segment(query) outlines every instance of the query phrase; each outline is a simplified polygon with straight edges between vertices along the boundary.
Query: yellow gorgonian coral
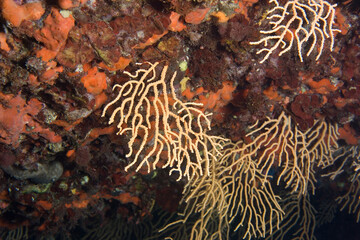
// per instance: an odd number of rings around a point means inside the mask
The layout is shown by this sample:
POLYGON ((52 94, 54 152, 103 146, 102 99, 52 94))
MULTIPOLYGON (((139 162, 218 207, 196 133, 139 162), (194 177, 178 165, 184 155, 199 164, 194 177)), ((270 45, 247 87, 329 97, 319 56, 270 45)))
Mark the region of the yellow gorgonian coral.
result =
POLYGON ((269 3, 276 4, 273 8, 269 10, 267 19, 270 20, 271 30, 261 30, 260 33, 265 35, 258 41, 249 43, 253 45, 263 45, 264 47, 257 52, 257 54, 266 53, 260 63, 262 63, 268 59, 272 53, 276 52, 276 50, 280 50, 279 55, 280 56, 295 47, 297 48, 299 58, 302 63, 303 61, 303 51, 306 50, 306 56, 310 56, 311 52, 317 52, 314 60, 318 60, 322 53, 325 46, 325 42, 329 39, 330 43, 329 48, 332 52, 334 44, 335 33, 341 30, 334 28, 335 18, 335 10, 336 4, 331 4, 324 0, 292 0, 286 1, 285 5, 281 5, 278 0, 269 0, 269 3))
POLYGON ((209 115, 204 113, 200 109, 203 104, 191 102, 183 102, 177 97, 174 86, 174 83, 177 73, 168 74, 168 66, 164 66, 159 74, 158 69, 160 69, 159 63, 147 63, 143 66, 149 66, 138 70, 133 74, 125 71, 123 72, 131 78, 122 85, 117 84, 112 88, 118 91, 116 98, 106 105, 101 116, 105 116, 107 112, 111 112, 108 124, 111 124, 117 121, 117 126, 119 130, 117 134, 121 135, 125 135, 129 137, 128 145, 129 151, 126 157, 131 157, 132 161, 126 166, 125 171, 134 166, 136 172, 145 167, 149 172, 160 166, 164 168, 171 167, 170 173, 177 172, 180 180, 183 176, 189 177, 197 171, 200 175, 209 174, 209 162, 211 158, 215 158, 220 154, 219 150, 222 146, 216 141, 222 137, 208 135, 206 131, 211 129, 209 115), (217 149, 213 154, 209 149, 217 149))

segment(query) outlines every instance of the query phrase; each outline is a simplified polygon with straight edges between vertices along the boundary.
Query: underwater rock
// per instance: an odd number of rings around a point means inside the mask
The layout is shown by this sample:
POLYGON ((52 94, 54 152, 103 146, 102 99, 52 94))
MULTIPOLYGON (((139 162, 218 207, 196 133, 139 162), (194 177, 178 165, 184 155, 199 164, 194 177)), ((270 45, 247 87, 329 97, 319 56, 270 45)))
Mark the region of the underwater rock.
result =
POLYGON ((57 161, 52 161, 54 162, 46 163, 36 163, 37 167, 37 169, 36 170, 32 169, 21 169, 13 165, 11 166, 2 166, 2 168, 6 173, 15 178, 19 180, 24 180, 28 179, 35 183, 48 183, 57 181, 59 179, 63 172, 63 167, 61 163, 57 161))

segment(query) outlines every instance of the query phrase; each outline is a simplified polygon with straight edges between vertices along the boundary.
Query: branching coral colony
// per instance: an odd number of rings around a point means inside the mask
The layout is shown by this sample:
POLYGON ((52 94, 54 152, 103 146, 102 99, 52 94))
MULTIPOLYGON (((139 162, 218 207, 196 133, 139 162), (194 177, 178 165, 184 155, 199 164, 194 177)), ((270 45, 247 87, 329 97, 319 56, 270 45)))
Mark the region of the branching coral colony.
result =
POLYGON ((338 162, 339 166, 334 170, 325 175, 329 176, 333 181, 337 177, 343 173, 346 165, 350 165, 350 171, 351 171, 349 179, 351 183, 349 188, 345 194, 341 196, 336 199, 337 202, 343 206, 340 209, 341 211, 347 208, 349 213, 353 213, 356 214, 356 218, 358 223, 360 220, 360 151, 359 146, 343 146, 336 151, 336 155, 334 161, 338 162))
POLYGON ((283 113, 276 119, 269 119, 261 124, 256 124, 250 127, 252 131, 246 135, 252 137, 253 141, 245 146, 247 150, 241 157, 251 157, 258 167, 266 176, 271 172, 271 168, 275 166, 280 167, 280 172, 277 178, 277 185, 283 179, 286 184, 286 188, 290 187, 292 193, 306 194, 310 189, 314 194, 316 180, 314 176, 314 168, 319 167, 324 168, 334 163, 334 153, 337 148, 337 140, 339 135, 338 126, 329 124, 322 120, 316 121, 313 127, 303 132, 297 126, 291 119, 291 117, 287 116, 283 113))
POLYGON ((224 150, 224 156, 216 161, 212 161, 210 167, 211 171, 210 176, 193 176, 185 187, 183 202, 186 203, 183 219, 168 224, 161 232, 175 224, 186 223, 193 213, 199 213, 200 217, 196 220, 191 229, 191 239, 228 239, 229 230, 232 223, 236 226, 234 230, 241 229, 244 238, 257 237, 264 237, 266 232, 270 232, 280 224, 283 215, 283 211, 277 201, 279 199, 273 192, 269 180, 256 165, 255 161, 246 155, 247 150, 243 142, 239 142, 235 144, 230 142, 223 142, 224 150))
POLYGON ((267 19, 270 20, 271 30, 261 30, 260 33, 266 35, 258 41, 254 42, 250 42, 250 44, 255 45, 263 44, 264 47, 257 52, 257 54, 266 53, 260 63, 262 63, 268 59, 270 55, 280 48, 279 56, 289 51, 296 45, 300 61, 303 62, 303 51, 306 50, 306 56, 310 56, 311 53, 317 51, 315 60, 318 60, 322 53, 325 45, 325 41, 329 38, 330 42, 329 48, 332 52, 334 44, 334 34, 341 31, 334 27, 335 19, 335 10, 336 4, 331 4, 324 0, 293 0, 287 1, 285 5, 281 6, 277 0, 269 0, 269 2, 276 5, 266 14, 268 15, 267 19), (276 42, 272 46, 272 39, 276 42), (317 43, 319 43, 319 47, 317 49, 317 43))
POLYGON ((139 69, 133 74, 125 71, 124 73, 132 78, 123 85, 116 84, 112 89, 119 89, 118 96, 104 108, 102 116, 104 116, 110 107, 115 106, 109 120, 109 124, 114 122, 118 117, 118 122, 117 126, 119 130, 118 134, 122 135, 129 133, 130 139, 128 143, 129 151, 127 157, 133 156, 133 161, 124 169, 127 170, 133 166, 136 166, 136 172, 145 166, 149 172, 157 168, 157 165, 171 168, 170 173, 177 172, 180 180, 183 176, 188 177, 198 171, 200 175, 209 174, 209 165, 210 159, 217 157, 220 153, 221 146, 218 141, 224 138, 208 135, 205 130, 210 130, 210 121, 207 114, 205 114, 200 110, 201 104, 191 102, 185 103, 180 100, 176 95, 174 87, 174 83, 177 73, 173 73, 169 81, 167 75, 168 66, 164 66, 159 77, 157 74, 156 68, 159 63, 152 64, 148 62, 149 68, 139 69), (215 148, 215 152, 208 151, 215 148), (160 162, 163 158, 164 163, 160 162))
POLYGON ((133 157, 126 170, 136 165, 136 172, 146 165, 148 172, 160 167, 170 167, 170 172, 179 172, 179 179, 186 176, 188 181, 183 193, 183 201, 186 205, 182 218, 167 225, 162 231, 180 223, 186 223, 193 213, 199 213, 200 217, 196 220, 191 229, 191 239, 222 239, 225 229, 229 230, 231 222, 236 225, 235 230, 242 228, 243 238, 264 237, 279 228, 284 213, 278 202, 279 198, 273 191, 270 181, 274 170, 278 172, 274 179, 278 185, 284 180, 286 188, 290 188, 291 195, 302 197, 307 195, 308 191, 315 192, 315 169, 332 165, 336 159, 333 155, 337 148, 338 127, 321 120, 316 121, 313 127, 302 132, 284 112, 277 117, 249 127, 250 131, 246 136, 253 140, 249 143, 240 142, 233 143, 228 139, 207 134, 206 129, 210 130, 210 120, 206 114, 199 110, 200 104, 190 102, 184 103, 176 95, 174 84, 176 72, 167 78, 168 65, 163 67, 161 73, 157 74, 158 63, 146 63, 150 67, 137 70, 134 74, 123 72, 132 79, 121 85, 115 85, 114 89, 119 88, 118 96, 103 109, 103 116, 112 109, 109 124, 113 123, 118 117, 119 134, 131 137, 128 143, 129 151, 127 157, 133 157), (216 227, 212 221, 218 222, 216 227))

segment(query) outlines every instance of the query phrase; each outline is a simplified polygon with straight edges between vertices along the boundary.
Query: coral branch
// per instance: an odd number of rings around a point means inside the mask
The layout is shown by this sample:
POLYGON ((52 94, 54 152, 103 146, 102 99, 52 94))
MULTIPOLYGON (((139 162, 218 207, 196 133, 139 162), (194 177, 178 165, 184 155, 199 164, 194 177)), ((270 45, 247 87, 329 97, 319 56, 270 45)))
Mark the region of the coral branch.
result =
POLYGON ((265 57, 259 62, 262 63, 267 60, 272 53, 278 48, 282 49, 279 54, 279 56, 289 51, 295 44, 297 47, 298 55, 302 63, 303 61, 303 50, 306 49, 306 56, 309 56, 314 50, 318 42, 319 43, 315 60, 318 60, 322 53, 326 39, 330 39, 330 51, 333 51, 334 41, 334 36, 335 32, 340 32, 339 29, 334 28, 335 18, 335 10, 336 4, 331 4, 324 0, 293 0, 287 1, 285 5, 281 6, 277 0, 272 0, 268 1, 276 5, 270 10, 269 10, 267 19, 270 20, 271 30, 261 30, 260 33, 266 35, 258 41, 250 42, 251 45, 259 45, 263 44, 264 48, 260 49, 256 54, 265 53, 265 57), (272 44, 273 40, 275 40, 273 46, 272 44))
POLYGON ((156 68, 160 63, 147 63, 151 66, 147 69, 139 69, 134 74, 124 71, 125 74, 133 78, 122 85, 115 85, 113 89, 119 89, 118 96, 104 107, 102 116, 104 116, 111 106, 116 106, 109 117, 109 125, 118 119, 117 126, 119 130, 117 134, 122 135, 128 135, 130 138, 128 142, 129 152, 126 157, 133 156, 133 160, 126 166, 125 171, 134 166, 136 171, 139 171, 142 167, 146 166, 148 172, 156 169, 159 163, 163 168, 170 167, 171 169, 170 173, 177 172, 180 180, 184 175, 188 177, 198 171, 200 175, 209 174, 209 163, 210 159, 215 157, 221 153, 217 150, 215 154, 210 153, 209 149, 221 149, 221 145, 217 143, 217 139, 223 139, 220 137, 207 135, 206 131, 211 129, 208 114, 204 114, 200 109, 202 104, 189 102, 185 103, 177 98, 174 87, 174 81, 176 77, 176 72, 172 74, 169 83, 166 78, 168 66, 164 66, 159 77, 156 68), (166 154, 165 163, 161 163, 161 153, 166 154))

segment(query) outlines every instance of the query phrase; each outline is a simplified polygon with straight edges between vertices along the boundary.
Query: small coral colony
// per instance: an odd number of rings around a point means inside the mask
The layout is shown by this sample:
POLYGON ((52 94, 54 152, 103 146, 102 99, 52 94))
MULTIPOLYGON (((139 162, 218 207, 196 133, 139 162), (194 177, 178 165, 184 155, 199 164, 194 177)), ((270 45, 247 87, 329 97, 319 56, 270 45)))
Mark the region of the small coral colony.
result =
POLYGON ((103 0, 0 0, 0 239, 12 240, 29 239, 171 239, 175 240, 230 239, 359 239, 360 204, 360 8, 356 0, 328 0, 103 0))

